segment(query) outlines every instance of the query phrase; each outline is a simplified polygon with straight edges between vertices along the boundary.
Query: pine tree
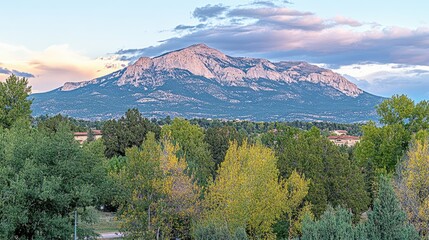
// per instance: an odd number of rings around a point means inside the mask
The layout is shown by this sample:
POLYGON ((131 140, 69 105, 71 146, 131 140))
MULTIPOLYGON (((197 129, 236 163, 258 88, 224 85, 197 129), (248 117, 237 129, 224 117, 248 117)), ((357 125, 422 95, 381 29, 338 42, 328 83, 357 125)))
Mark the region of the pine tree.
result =
POLYGON ((389 179, 381 176, 380 180, 378 193, 377 197, 374 201, 374 205, 373 210, 368 213, 368 222, 366 223, 368 236, 369 239, 380 240, 392 240, 396 239, 400 240, 413 239, 419 239, 418 233, 411 224, 409 224, 405 214, 400 205, 389 179))
POLYGON ((355 230, 352 221, 353 216, 350 212, 343 208, 337 207, 339 208, 334 209, 330 205, 318 221, 314 221, 309 218, 304 219, 303 228, 302 240, 326 240, 330 239, 345 240, 353 239, 355 236, 355 230))

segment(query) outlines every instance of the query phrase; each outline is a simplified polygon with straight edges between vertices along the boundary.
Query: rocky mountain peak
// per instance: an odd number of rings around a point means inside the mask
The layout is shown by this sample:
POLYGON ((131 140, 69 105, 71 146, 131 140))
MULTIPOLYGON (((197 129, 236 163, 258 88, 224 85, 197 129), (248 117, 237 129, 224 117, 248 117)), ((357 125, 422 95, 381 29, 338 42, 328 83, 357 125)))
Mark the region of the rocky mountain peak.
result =
MULTIPOLYGON (((355 97, 364 92, 363 91, 340 75, 330 70, 321 68, 303 61, 293 62, 284 61, 280 62, 272 62, 266 59, 242 57, 234 57, 228 56, 218 50, 211 48, 204 44, 196 44, 185 48, 163 54, 154 58, 142 57, 133 64, 124 69, 123 73, 116 82, 116 85, 121 86, 129 84, 135 86, 153 87, 162 86, 167 78, 178 78, 177 70, 186 71, 193 75, 200 76, 213 80, 225 86, 233 86, 248 87, 254 90, 266 89, 267 88, 258 86, 258 81, 262 79, 288 83, 307 82, 325 85, 333 88, 348 96, 355 97)), ((76 83, 66 83, 61 90, 69 91, 94 83, 94 81, 90 82, 76 83)))
POLYGON ((107 75, 89 81, 74 83, 66 83, 63 87, 47 93, 32 95, 35 97, 33 113, 37 115, 58 113, 78 117, 97 119, 115 118, 121 116, 128 108, 137 107, 148 117, 180 116, 188 118, 203 117, 230 119, 243 119, 271 121, 288 120, 359 121, 371 119, 375 114, 374 107, 383 99, 362 91, 354 84, 335 72, 301 61, 289 61, 273 62, 266 59, 243 57, 232 57, 202 44, 198 44, 155 57, 142 57, 130 66, 107 75))

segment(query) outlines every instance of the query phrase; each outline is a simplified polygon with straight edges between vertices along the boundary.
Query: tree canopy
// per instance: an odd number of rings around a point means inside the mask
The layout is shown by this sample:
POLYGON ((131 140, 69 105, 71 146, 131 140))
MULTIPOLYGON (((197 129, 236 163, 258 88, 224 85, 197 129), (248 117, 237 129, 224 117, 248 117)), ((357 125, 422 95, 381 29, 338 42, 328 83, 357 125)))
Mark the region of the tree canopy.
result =
MULTIPOLYGON (((72 235, 73 211, 78 210, 82 219, 88 221, 86 207, 96 205, 101 197, 101 187, 104 180, 105 173, 101 163, 102 159, 95 157, 83 148, 74 140, 72 135, 66 127, 61 127, 55 134, 46 134, 46 132, 31 128, 27 125, 19 125, 7 130, 0 131, 0 238, 5 239, 68 239, 72 235)), ((90 234, 84 229, 79 227, 80 236, 90 234)))
POLYGON ((307 195, 309 181, 306 180, 297 173, 293 172, 287 181, 280 178, 276 164, 277 160, 271 150, 259 144, 253 145, 248 145, 245 141, 242 146, 238 146, 237 142, 233 142, 226 154, 225 160, 218 170, 216 181, 209 185, 205 203, 207 210, 205 214, 206 221, 216 221, 221 223, 226 222, 231 233, 236 231, 240 228, 246 229, 250 237, 256 239, 260 238, 271 239, 275 237, 272 230, 272 226, 283 213, 291 212, 303 203, 303 198, 307 195))
POLYGON ((31 92, 31 88, 28 84, 28 80, 25 78, 20 78, 14 75, 10 75, 4 82, 0 82, 0 127, 6 128, 10 128, 16 121, 21 120, 29 121, 30 119, 31 110, 30 108, 32 101, 27 98, 31 92))

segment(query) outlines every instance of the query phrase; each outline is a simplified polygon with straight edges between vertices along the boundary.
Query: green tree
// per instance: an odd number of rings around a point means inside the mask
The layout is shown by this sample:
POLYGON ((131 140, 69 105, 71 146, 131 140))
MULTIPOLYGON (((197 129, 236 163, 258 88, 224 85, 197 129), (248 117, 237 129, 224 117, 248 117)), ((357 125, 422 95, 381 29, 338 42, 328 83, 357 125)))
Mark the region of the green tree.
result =
POLYGON ((6 128, 10 128, 18 119, 22 119, 28 121, 30 120, 31 110, 30 108, 32 101, 27 98, 31 92, 31 87, 28 86, 28 80, 25 78, 20 78, 14 75, 12 75, 7 78, 5 82, 0 82, 0 127, 6 128))
POLYGON ((372 199, 377 191, 376 187, 377 183, 373 180, 382 174, 392 174, 396 171, 397 164, 407 151, 412 135, 419 131, 428 129, 429 125, 429 101, 422 101, 416 104, 410 99, 404 95, 395 95, 391 98, 384 101, 377 107, 377 112, 380 117, 380 122, 383 126, 376 126, 375 122, 370 122, 366 125, 362 127, 363 132, 363 136, 360 142, 356 147, 354 156, 356 160, 365 171, 366 185, 372 199))
POLYGON ((369 240, 370 239, 388 240, 395 239, 419 239, 418 233, 412 225, 408 223, 405 212, 402 210, 389 179, 381 176, 377 197, 374 201, 374 205, 373 210, 368 213, 367 230, 369 240))
POLYGON ((302 240, 321 240, 336 239, 341 240, 358 239, 355 232, 357 231, 353 225, 353 220, 352 222, 353 215, 351 212, 339 207, 334 209, 329 205, 327 209, 323 214, 318 221, 313 220, 310 218, 306 218, 303 223, 302 240))
POLYGON ((71 120, 71 118, 60 115, 62 114, 58 114, 52 117, 46 116, 43 118, 39 118, 37 122, 37 126, 39 129, 43 129, 44 131, 53 132, 57 132, 60 127, 61 126, 65 125, 69 126, 70 130, 70 131, 77 132, 81 132, 86 131, 86 127, 80 127, 74 124, 71 120))
POLYGON ((226 155, 225 160, 219 168, 216 180, 209 186, 207 195, 205 199, 205 205, 207 209, 205 215, 205 221, 222 223, 224 222, 228 223, 228 228, 231 234, 240 228, 247 229, 249 237, 257 239, 273 239, 275 236, 272 231, 272 226, 281 215, 285 213, 291 212, 303 203, 303 198, 307 195, 309 181, 305 180, 297 173, 293 172, 288 180, 284 180, 279 176, 279 172, 276 166, 276 159, 273 152, 269 149, 259 144, 249 146, 245 141, 240 148, 235 141, 230 147, 226 155))
MULTIPOLYGON (((0 131, 0 239, 69 239, 73 233, 73 213, 77 208, 81 220, 89 221, 87 207, 95 205, 100 198, 100 188, 105 177, 100 158, 96 158, 74 141, 73 137, 66 127, 60 128, 56 134, 49 134, 40 130, 32 129, 26 124, 19 124, 8 130, 0 131)), ((89 236, 88 230, 79 226, 79 236, 89 236)))
POLYGON ((288 127, 283 128, 278 128, 276 132, 271 132, 264 135, 261 139, 265 144, 274 148, 278 159, 278 167, 283 178, 288 178, 295 169, 303 174, 311 180, 310 188, 306 200, 311 203, 313 212, 317 217, 321 215, 329 204, 335 206, 339 205, 350 208, 358 220, 361 213, 367 210, 369 203, 369 198, 366 191, 363 175, 355 162, 348 159, 348 154, 343 152, 340 148, 331 143, 326 137, 322 136, 317 128, 313 128, 309 131, 302 131, 288 127))
POLYGON ((232 234, 230 231, 226 222, 207 221, 209 222, 200 222, 194 227, 193 236, 194 240, 247 240, 249 239, 246 232, 245 228, 237 228, 232 234))
POLYGON ((414 108, 415 106, 413 101, 404 95, 395 95, 391 98, 386 100, 381 103, 377 108, 377 112, 380 117, 380 122, 387 125, 400 124, 404 126, 408 126, 413 118, 414 108))
POLYGON ((245 135, 241 134, 234 128, 230 126, 226 126, 222 127, 211 127, 207 129, 204 140, 209 146, 212 157, 215 164, 215 172, 223 161, 231 141, 237 141, 240 145, 246 137, 245 135))
POLYGON ((126 150, 126 154, 127 160, 126 164, 120 172, 118 178, 122 190, 118 200, 120 204, 119 211, 119 217, 123 220, 121 226, 122 231, 126 233, 128 237, 136 239, 140 237, 147 239, 154 239, 156 234, 156 227, 153 223, 153 217, 156 207, 156 203, 162 196, 161 188, 159 186, 162 180, 162 171, 160 165, 161 149, 156 141, 154 133, 148 133, 146 139, 143 143, 140 149, 135 146, 126 150))
POLYGON ((180 149, 177 153, 179 158, 183 158, 186 159, 188 168, 188 174, 195 177, 195 179, 200 186, 207 186, 208 181, 215 175, 214 168, 214 164, 210 153, 208 144, 204 140, 204 133, 203 129, 196 125, 192 125, 189 121, 175 117, 171 125, 164 126, 162 129, 162 136, 168 136, 172 138, 173 143, 179 145, 180 149))
POLYGON ((91 142, 95 140, 95 136, 93 130, 91 129, 90 128, 87 132, 87 138, 86 142, 91 142))
POLYGON ((143 117, 140 112, 136 109, 130 109, 124 114, 126 115, 117 120, 109 120, 104 124, 102 129, 103 133, 103 141, 106 147, 106 151, 105 153, 108 158, 115 156, 125 156, 125 150, 133 146, 140 146, 144 140, 146 136, 146 134, 150 131, 155 133, 158 140, 160 132, 160 127, 152 123, 146 118, 143 117))

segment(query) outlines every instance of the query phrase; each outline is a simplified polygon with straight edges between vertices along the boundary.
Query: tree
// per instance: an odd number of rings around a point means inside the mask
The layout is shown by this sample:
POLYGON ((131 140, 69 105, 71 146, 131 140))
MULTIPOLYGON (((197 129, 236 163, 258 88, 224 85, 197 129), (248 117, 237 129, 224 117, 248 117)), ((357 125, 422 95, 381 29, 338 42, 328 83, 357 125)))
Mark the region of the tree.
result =
POLYGON ((204 140, 209 146, 212 157, 215 164, 214 170, 216 171, 221 163, 222 163, 224 159, 229 146, 229 142, 236 140, 240 145, 246 137, 242 134, 241 134, 234 128, 230 126, 225 126, 223 127, 211 127, 207 129, 204 140))
POLYGON ((358 234, 354 233, 357 231, 353 225, 353 214, 345 209, 340 207, 334 209, 329 205, 327 209, 323 214, 318 221, 313 220, 307 217, 303 223, 302 240, 315 240, 336 239, 340 240, 359 239, 359 238, 354 237, 358 234))
POLYGON ((395 171, 397 162, 401 159, 408 145, 411 135, 407 131, 403 125, 397 123, 390 125, 386 125, 380 128, 376 127, 375 123, 372 122, 362 128, 364 133, 360 143, 357 144, 355 154, 356 159, 362 166, 370 162, 374 166, 374 170, 378 173, 391 173, 395 171))
POLYGON ((47 116, 44 116, 44 118, 39 117, 37 122, 37 126, 38 128, 48 132, 57 132, 60 127, 60 126, 67 125, 70 129, 70 131, 77 132, 81 132, 86 131, 86 128, 77 126, 78 125, 73 124, 71 118, 60 115, 62 114, 58 114, 56 115, 51 117, 47 116))
POLYGON ((200 188, 194 183, 192 178, 185 173, 187 166, 185 159, 179 159, 176 155, 177 151, 179 151, 179 147, 171 143, 170 139, 164 137, 162 144, 161 167, 163 174, 163 181, 162 186, 165 197, 157 203, 157 210, 162 213, 162 216, 157 218, 157 220, 160 231, 158 231, 157 238, 162 237, 162 239, 190 239, 191 233, 191 223, 197 219, 201 212, 200 198, 200 188))
POLYGON ((87 138, 86 142, 91 142, 95 140, 95 136, 93 131, 92 129, 88 129, 87 134, 87 138))
POLYGON ((0 127, 6 128, 10 128, 18 119, 23 119, 29 121, 31 113, 31 109, 30 108, 32 101, 27 98, 31 92, 31 87, 28 86, 28 80, 25 78, 20 78, 14 75, 12 75, 7 78, 5 82, 0 82, 0 127))
MULTIPOLYGON (((51 134, 35 129, 31 129, 27 123, 13 126, 10 130, 0 130, 0 239, 69 239, 73 232, 73 212, 78 209, 81 220, 89 222, 87 207, 95 205, 100 197, 100 187, 105 178, 101 160, 80 147, 66 127, 61 127, 57 133, 51 134)), ((90 235, 89 229, 85 229, 79 226, 78 232, 81 237, 90 235)))
POLYGON ((317 128, 313 128, 309 131, 302 131, 288 127, 284 128, 278 128, 276 132, 271 132, 266 134, 262 137, 262 141, 267 145, 275 149, 276 155, 278 158, 278 167, 283 178, 288 178, 294 170, 303 173, 308 178, 312 180, 310 186, 309 192, 305 199, 312 205, 312 210, 316 217, 319 217, 325 210, 328 204, 335 206, 339 205, 350 208, 357 219, 368 208, 369 200, 365 187, 364 177, 355 162, 348 159, 348 154, 341 151, 341 149, 330 142, 326 137, 322 136, 317 128))
POLYGON ((381 103, 381 104, 377 106, 377 112, 380 117, 380 122, 387 125, 400 124, 406 126, 410 124, 413 118, 414 108, 415 106, 413 101, 404 95, 395 95, 391 98, 386 100, 381 103))
POLYGON ((331 239, 367 239, 376 240, 411 239, 415 240, 419 239, 417 232, 412 225, 408 223, 404 212, 401 208, 399 202, 396 197, 392 186, 387 178, 381 176, 378 190, 377 197, 374 201, 372 210, 368 212, 368 220, 353 226, 352 218, 352 214, 346 209, 339 207, 335 210, 331 207, 328 208, 318 221, 314 221, 308 218, 303 221, 303 233, 302 240, 331 239))
POLYGON ((407 215, 409 220, 415 227, 422 237, 429 237, 429 154, 429 145, 427 135, 427 131, 422 140, 415 137, 406 157, 398 169, 397 177, 395 183, 396 191, 398 194, 401 205, 407 215))
POLYGON ((126 154, 127 160, 125 164, 119 172, 119 180, 124 191, 120 198, 120 217, 123 221, 122 229, 130 238, 161 239, 169 239, 173 238, 190 239, 190 233, 191 224, 196 218, 200 212, 199 196, 200 190, 190 177, 184 172, 187 167, 185 160, 177 158, 176 153, 178 147, 172 144, 168 138, 164 139, 161 145, 157 143, 154 134, 150 132, 140 149, 136 147, 129 148, 126 154))
POLYGON ((162 181, 162 172, 160 164, 161 149, 156 141, 154 133, 148 133, 146 139, 141 146, 141 150, 135 146, 126 150, 127 163, 119 173, 118 179, 123 191, 118 200, 120 204, 119 211, 119 215, 122 220, 121 228, 129 237, 134 238, 143 237, 147 239, 154 239, 156 235, 156 227, 153 223, 153 219, 156 206, 156 203, 161 197, 164 194, 159 186, 162 181))
POLYGON ((207 221, 209 222, 200 222, 194 227, 193 238, 197 240, 247 240, 249 239, 246 232, 245 228, 238 228, 233 232, 231 233, 226 222, 207 221))
POLYGON ((207 183, 212 179, 215 174, 214 169, 214 163, 212 160, 208 145, 204 140, 204 130, 196 125, 192 125, 189 121, 175 117, 171 125, 164 126, 162 129, 162 136, 170 136, 174 144, 181 146, 177 153, 178 157, 186 159, 189 176, 193 176, 199 185, 200 186, 207 186, 207 183))
POLYGON ((246 229, 250 238, 264 238, 269 239, 274 237, 272 230, 272 226, 283 213, 292 212, 298 205, 303 204, 302 200, 307 194, 309 181, 304 180, 295 171, 288 180, 282 180, 279 176, 279 172, 276 166, 276 159, 273 152, 269 149, 259 144, 249 146, 245 141, 240 148, 236 142, 233 142, 226 154, 225 160, 220 166, 216 180, 208 188, 208 192, 204 202, 207 209, 205 215, 205 220, 215 221, 219 223, 228 222, 228 228, 231 234, 240 228, 246 229))
POLYGON ((374 179, 383 174, 392 174, 396 171, 397 164, 407 151, 412 135, 419 131, 428 129, 429 125, 429 101, 422 101, 416 104, 410 99, 404 95, 395 95, 391 98, 384 101, 377 107, 377 112, 380 117, 380 123, 384 124, 380 128, 373 122, 369 122, 366 126, 362 127, 363 132, 363 136, 360 142, 356 145, 355 154, 355 159, 365 171, 366 186, 369 191, 372 198, 374 197, 376 190, 376 183, 374 179))
POLYGON ((419 239, 418 233, 411 224, 409 224, 405 213, 401 208, 400 203, 396 197, 392 186, 387 178, 381 176, 380 180, 378 193, 377 197, 374 201, 374 205, 373 210, 368 213, 367 230, 369 240, 370 239, 390 240, 391 239, 419 239))
POLYGON ((103 141, 106 147, 106 157, 121 156, 125 156, 125 150, 133 146, 140 146, 145 139, 146 135, 149 131, 154 132, 158 140, 160 132, 160 127, 152 123, 147 119, 142 116, 140 112, 136 109, 130 109, 124 114, 126 115, 117 120, 107 120, 102 129, 103 133, 103 141))

